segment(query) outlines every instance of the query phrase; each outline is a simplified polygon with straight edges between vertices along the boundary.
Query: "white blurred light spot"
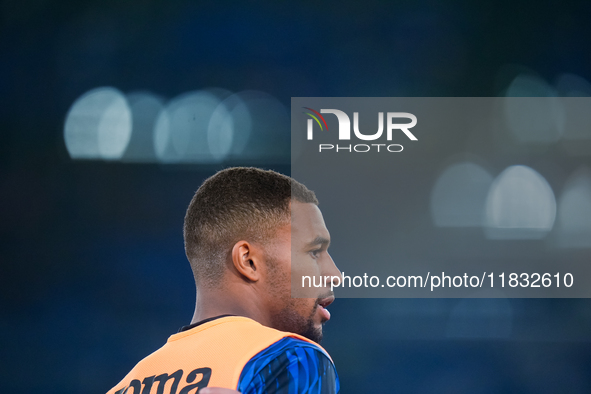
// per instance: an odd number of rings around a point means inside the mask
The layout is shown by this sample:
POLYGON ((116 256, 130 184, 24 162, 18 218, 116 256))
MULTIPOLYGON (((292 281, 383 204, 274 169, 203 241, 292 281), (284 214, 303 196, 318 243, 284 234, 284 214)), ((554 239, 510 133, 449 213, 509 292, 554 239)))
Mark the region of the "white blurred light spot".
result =
POLYGON ((117 89, 110 87, 104 87, 91 90, 76 100, 68 112, 64 127, 64 136, 66 147, 70 156, 75 159, 94 159, 115 160, 121 158, 126 149, 131 137, 132 120, 131 111, 125 96, 117 89))
MULTIPOLYGON (((219 97, 214 93, 207 91, 197 91, 184 94, 172 100, 158 118, 154 131, 154 146, 157 158, 162 162, 169 163, 176 162, 199 163, 212 163, 221 161, 225 156, 226 152, 216 146, 215 154, 211 152, 208 131, 209 126, 212 115, 220 103, 219 97)), ((222 144, 233 137, 228 131, 221 139, 222 144)))
POLYGON ((588 81, 578 75, 566 73, 560 75, 556 80, 555 87, 556 85, 556 89, 561 96, 568 97, 591 97, 591 85, 588 81))
POLYGON ((275 162, 290 162, 290 143, 291 137, 289 116, 286 108, 275 97, 263 92, 250 90, 237 93, 226 98, 213 114, 209 125, 208 136, 208 141, 211 152, 214 157, 226 154, 234 159, 259 161, 264 160, 271 160, 275 162))
POLYGON ((153 138, 154 149, 157 159, 163 162, 174 162, 177 157, 173 151, 170 142, 170 121, 168 112, 165 107, 159 114, 154 127, 153 138))
POLYGON ((508 87, 504 101, 504 111, 506 124, 518 141, 526 143, 550 143, 558 141, 563 131, 565 115, 562 103, 557 97, 556 91, 542 79, 531 75, 524 74, 516 77, 508 87))
POLYGON ((559 76, 556 80, 556 88, 561 96, 566 97, 562 99, 565 103, 566 115, 566 122, 563 136, 562 145, 567 153, 574 156, 587 155, 591 155, 591 83, 578 75, 565 73, 559 76))
POLYGON ((556 227, 557 233, 557 241, 559 246, 569 248, 591 248, 591 171, 587 168, 583 168, 572 175, 566 183, 562 194, 559 200, 557 223, 556 227))
POLYGON ((232 146, 233 137, 234 133, 233 127, 231 127, 233 122, 229 123, 231 124, 226 124, 219 128, 208 128, 212 132, 208 132, 208 146, 211 154, 216 160, 220 161, 224 159, 228 154, 232 146), (223 127, 225 126, 231 126, 229 127, 223 127))
POLYGON ((576 156, 587 156, 591 155, 591 97, 566 97, 561 99, 565 103, 566 117, 565 128, 561 143, 563 148, 569 155, 576 156))
POLYGON ((538 173, 529 167, 521 165, 507 167, 494 181, 487 196, 486 207, 486 234, 489 239, 539 239, 544 237, 553 227, 556 215, 556 202, 553 191, 545 179, 538 173))
POLYGON ((251 129, 251 120, 249 111, 239 94, 233 94, 225 99, 215 110, 212 114, 207 133, 208 137, 208 145, 213 155, 217 157, 223 157, 230 154, 236 157, 240 157, 250 137, 251 129))
POLYGON ((449 166, 439 177, 436 182, 431 195, 431 212, 434 225, 441 227, 479 227, 483 225, 485 203, 488 191, 493 180, 492 176, 481 167, 468 161, 449 166))

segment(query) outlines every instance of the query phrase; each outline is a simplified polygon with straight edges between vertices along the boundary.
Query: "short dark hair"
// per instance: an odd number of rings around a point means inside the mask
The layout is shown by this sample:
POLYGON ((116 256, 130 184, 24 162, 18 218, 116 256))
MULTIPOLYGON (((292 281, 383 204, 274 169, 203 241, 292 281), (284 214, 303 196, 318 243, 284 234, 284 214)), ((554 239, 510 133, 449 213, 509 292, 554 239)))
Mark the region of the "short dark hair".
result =
POLYGON ((225 264, 235 243, 242 239, 252 242, 262 243, 271 238, 277 227, 290 223, 290 202, 293 198, 297 202, 319 204, 315 194, 303 185, 292 178, 273 171, 249 167, 235 167, 225 169, 206 179, 196 192, 185 215, 184 232, 185 252, 190 262, 196 282, 209 287, 218 285, 223 276, 225 264))

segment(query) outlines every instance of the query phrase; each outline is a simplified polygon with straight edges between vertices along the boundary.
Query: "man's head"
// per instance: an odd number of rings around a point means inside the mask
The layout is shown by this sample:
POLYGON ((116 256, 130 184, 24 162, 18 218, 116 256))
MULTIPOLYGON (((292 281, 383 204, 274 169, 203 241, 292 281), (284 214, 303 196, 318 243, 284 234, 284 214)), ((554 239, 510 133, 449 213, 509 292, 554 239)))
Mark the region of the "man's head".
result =
POLYGON ((272 171, 266 171, 254 168, 230 168, 219 172, 204 182, 193 198, 187 211, 184 228, 185 248, 198 288, 226 290, 230 297, 236 289, 254 300, 235 299, 237 303, 255 302, 262 315, 269 316, 265 323, 277 329, 299 333, 318 341, 321 337, 321 325, 326 319, 327 313, 320 305, 331 302, 330 293, 325 287, 317 289, 318 293, 314 298, 291 298, 292 242, 296 258, 293 267, 296 272, 304 268, 317 274, 338 275, 338 270, 326 250, 330 238, 318 207, 318 202, 313 192, 291 178, 272 171))

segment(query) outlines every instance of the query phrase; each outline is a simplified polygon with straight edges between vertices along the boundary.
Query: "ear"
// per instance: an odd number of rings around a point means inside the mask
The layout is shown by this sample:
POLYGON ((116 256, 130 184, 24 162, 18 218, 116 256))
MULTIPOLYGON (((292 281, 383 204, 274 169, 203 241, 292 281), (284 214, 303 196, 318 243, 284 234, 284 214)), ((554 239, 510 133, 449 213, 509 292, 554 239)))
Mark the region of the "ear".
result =
POLYGON ((250 281, 255 282, 261 279, 262 258, 261 249, 246 241, 242 240, 239 241, 233 246, 231 255, 233 264, 238 273, 250 281))

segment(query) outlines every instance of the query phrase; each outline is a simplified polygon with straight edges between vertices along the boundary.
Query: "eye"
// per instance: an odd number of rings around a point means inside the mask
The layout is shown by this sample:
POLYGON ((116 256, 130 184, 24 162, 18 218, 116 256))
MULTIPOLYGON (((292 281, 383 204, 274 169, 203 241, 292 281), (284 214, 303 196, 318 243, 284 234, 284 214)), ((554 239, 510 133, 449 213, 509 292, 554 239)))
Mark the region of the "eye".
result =
POLYGON ((322 249, 318 249, 310 251, 310 255, 311 254, 314 259, 315 257, 315 259, 319 257, 319 256, 322 251, 322 249))

